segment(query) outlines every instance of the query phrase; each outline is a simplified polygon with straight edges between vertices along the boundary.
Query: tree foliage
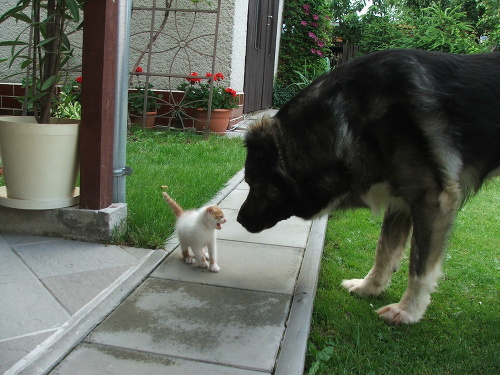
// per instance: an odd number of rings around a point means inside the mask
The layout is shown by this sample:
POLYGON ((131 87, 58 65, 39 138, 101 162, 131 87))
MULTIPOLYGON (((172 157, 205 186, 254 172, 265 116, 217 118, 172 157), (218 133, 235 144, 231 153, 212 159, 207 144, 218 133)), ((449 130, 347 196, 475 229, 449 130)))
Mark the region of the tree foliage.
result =
POLYGON ((365 15, 360 16, 352 5, 347 5, 345 0, 332 0, 332 14, 343 13, 340 24, 335 30, 342 38, 359 44, 361 53, 390 48, 413 48, 458 53, 472 53, 490 51, 500 46, 500 0, 443 0, 439 1, 425 0, 374 0, 373 4, 365 15))

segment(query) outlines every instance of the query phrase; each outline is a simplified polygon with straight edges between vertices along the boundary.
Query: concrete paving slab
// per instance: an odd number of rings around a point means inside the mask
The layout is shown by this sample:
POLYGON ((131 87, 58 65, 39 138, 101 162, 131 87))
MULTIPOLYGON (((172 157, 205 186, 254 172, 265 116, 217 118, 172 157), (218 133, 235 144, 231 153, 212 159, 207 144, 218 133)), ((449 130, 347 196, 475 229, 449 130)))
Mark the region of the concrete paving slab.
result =
POLYGON ((10 283, 14 283, 20 281, 27 280, 31 280, 35 279, 35 277, 31 270, 24 263, 19 257, 11 248, 10 246, 0 244, 0 284, 10 283))
POLYGON ((0 294, 0 303, 2 314, 0 321, 0 340, 60 326, 69 319, 70 315, 45 288, 40 281, 35 279, 10 283, 2 284, 2 291, 0 294))
POLYGON ((128 252, 117 246, 112 245, 106 246, 99 244, 66 240, 55 240, 57 241, 32 243, 21 245, 13 245, 13 248, 38 277, 43 278, 54 276, 100 269, 137 263, 137 258, 128 252))
POLYGON ((2 238, 10 245, 22 244, 26 244, 42 242, 46 242, 59 241, 51 237, 46 237, 27 234, 22 234, 11 232, 3 232, 0 234, 0 238, 2 238))
POLYGON ((232 209, 239 210, 239 209, 245 200, 248 194, 248 190, 244 189, 234 189, 218 206, 223 209, 232 209))
POLYGON ((175 375, 261 375, 266 373, 242 369, 227 367, 223 367, 207 363, 193 361, 149 353, 140 352, 100 345, 82 344, 73 352, 58 366, 51 373, 51 375, 87 375, 91 374, 110 375, 127 375, 150 374, 175 375))
POLYGON ((151 276, 172 280, 193 282, 202 284, 224 286, 228 287, 287 294, 292 294, 294 290, 297 276, 301 265, 304 248, 283 247, 268 245, 258 245, 240 242, 218 240, 218 263, 221 268, 220 273, 213 273, 196 265, 188 265, 184 262, 180 248, 176 249, 155 271, 151 276))
POLYGON ((302 247, 306 246, 309 230, 311 225, 311 221, 306 221, 296 217, 292 217, 275 225, 273 228, 265 230, 259 233, 254 234, 247 231, 236 221, 238 210, 224 209, 224 213, 227 221, 223 226, 221 230, 216 233, 219 239, 231 240, 252 243, 269 244, 281 246, 302 247))
POLYGON ((53 333, 53 330, 37 333, 24 336, 0 340, 0 372, 2 374, 22 358, 28 354, 53 333))
POLYGON ((73 315, 82 308, 101 292, 107 288, 124 273, 132 267, 130 265, 121 266, 101 269, 75 273, 54 276, 42 278, 42 282, 65 308, 73 315))
POLYGON ((154 353, 227 366, 270 372, 274 365, 285 327, 285 323, 291 296, 269 293, 264 293, 190 283, 184 283, 153 278, 149 278, 105 320, 89 335, 86 341, 101 344, 154 353))

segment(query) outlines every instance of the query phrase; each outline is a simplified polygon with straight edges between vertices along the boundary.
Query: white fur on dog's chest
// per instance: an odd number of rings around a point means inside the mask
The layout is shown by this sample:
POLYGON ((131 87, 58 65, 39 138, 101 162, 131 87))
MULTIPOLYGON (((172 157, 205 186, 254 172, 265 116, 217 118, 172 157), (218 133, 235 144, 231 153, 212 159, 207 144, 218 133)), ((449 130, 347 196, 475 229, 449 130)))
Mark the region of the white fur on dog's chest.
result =
POLYGON ((390 192, 390 185, 386 182, 373 184, 361 197, 362 201, 368 206, 374 215, 378 215, 386 208, 391 204, 403 203, 403 199, 393 196, 390 192))

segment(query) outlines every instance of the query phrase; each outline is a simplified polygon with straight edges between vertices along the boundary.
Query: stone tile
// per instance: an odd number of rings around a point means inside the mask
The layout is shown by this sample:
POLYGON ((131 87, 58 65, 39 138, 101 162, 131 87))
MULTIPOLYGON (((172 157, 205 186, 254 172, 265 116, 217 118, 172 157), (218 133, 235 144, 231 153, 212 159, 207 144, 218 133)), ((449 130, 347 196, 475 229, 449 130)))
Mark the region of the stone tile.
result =
POLYGON ((108 246, 100 244, 65 240, 61 240, 56 243, 48 242, 35 243, 24 245, 13 245, 14 249, 29 266, 39 278, 44 278, 52 276, 74 273, 125 265, 137 263, 137 258, 133 255, 118 246, 110 245, 108 246))
POLYGON ((199 362, 149 353, 140 352, 104 346, 97 346, 88 344, 81 345, 59 364, 50 374, 53 375, 87 375, 91 374, 110 375, 128 375, 151 374, 174 375, 263 375, 264 373, 249 370, 219 366, 209 363, 199 362))
POLYGON ((176 249, 155 271, 151 276, 173 280, 184 281, 253 290, 287 294, 292 294, 294 290, 297 276, 302 261, 303 249, 288 247, 281 247, 270 245, 258 245, 233 241, 218 240, 218 263, 221 268, 220 273, 213 273, 206 269, 201 268, 196 265, 188 265, 184 262, 180 248, 176 249))
POLYGON ((24 280, 31 280, 35 279, 33 272, 29 269, 19 257, 12 249, 10 246, 0 243, 0 284, 11 283, 24 280))
POLYGON ((218 206, 223 209, 232 209, 239 210, 241 206, 245 200, 248 194, 248 190, 238 189, 234 189, 218 206))
POLYGON ((243 181, 235 188, 238 189, 249 190, 250 188, 248 184, 244 181, 243 181))
POLYGON ((217 232, 218 238, 222 239, 263 244, 269 244, 281 246, 302 247, 306 246, 308 236, 312 221, 306 221, 296 217, 292 217, 287 220, 277 223, 274 227, 255 234, 248 231, 236 221, 238 210, 225 209, 224 212, 227 222, 223 225, 222 230, 217 232))
POLYGON ((144 258, 148 255, 154 250, 151 249, 135 248, 127 246, 121 246, 122 249, 126 251, 132 255, 137 259, 140 260, 144 258))
POLYGON ((96 343, 201 361, 270 372, 273 368, 285 327, 285 322, 290 302, 290 296, 189 283, 182 283, 160 279, 149 278, 105 320, 88 336, 87 340, 96 343))
POLYGON ((0 303, 2 314, 0 321, 0 340, 58 327, 68 320, 70 316, 48 291, 44 287, 38 280, 27 280, 2 285, 2 291, 0 294, 0 303))
POLYGON ((60 239, 53 238, 49 237, 37 236, 33 235, 16 233, 8 232, 1 232, 1 236, 4 238, 7 243, 11 245, 28 244, 38 243, 43 242, 47 242, 60 241, 60 239))
POLYGON ((102 269, 48 277, 41 280, 49 290, 70 313, 74 314, 78 311, 100 293, 111 285, 117 279, 131 267, 131 265, 122 266, 102 269))
POLYGON ((52 335, 55 331, 49 331, 36 334, 14 338, 15 339, 0 340, 0 373, 3 373, 32 351, 47 338, 52 335))

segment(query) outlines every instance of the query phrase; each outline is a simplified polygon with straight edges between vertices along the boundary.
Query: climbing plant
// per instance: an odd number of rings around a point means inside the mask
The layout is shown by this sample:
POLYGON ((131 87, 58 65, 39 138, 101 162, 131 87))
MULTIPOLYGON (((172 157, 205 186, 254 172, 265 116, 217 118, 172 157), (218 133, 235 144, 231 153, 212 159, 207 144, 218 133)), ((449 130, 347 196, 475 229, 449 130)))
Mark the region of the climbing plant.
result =
POLYGON ((296 82, 299 77, 296 72, 304 72, 305 69, 310 72, 317 72, 318 74, 324 71, 326 67, 326 58, 330 54, 329 50, 331 38, 331 22, 330 1, 326 0, 285 0, 283 15, 283 25, 281 37, 277 82, 281 85, 287 85, 296 82))

